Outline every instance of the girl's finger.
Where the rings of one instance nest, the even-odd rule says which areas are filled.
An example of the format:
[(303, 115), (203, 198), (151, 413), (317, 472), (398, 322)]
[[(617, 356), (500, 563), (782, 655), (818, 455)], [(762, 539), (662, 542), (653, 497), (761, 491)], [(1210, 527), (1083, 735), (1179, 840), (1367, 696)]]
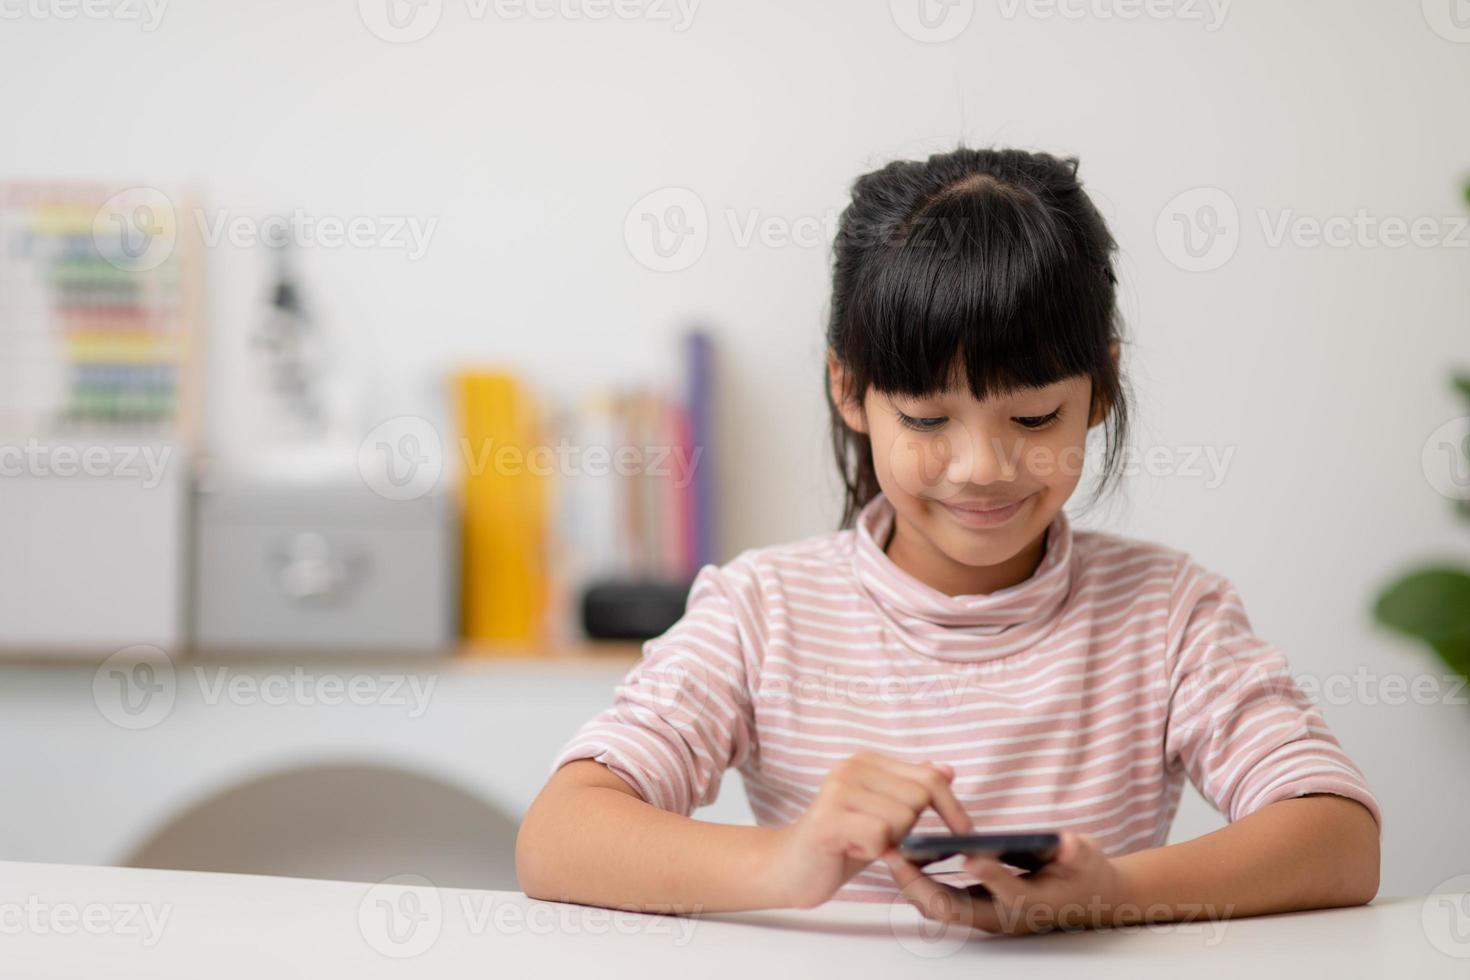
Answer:
[(981, 857), (970, 857), (964, 863), (965, 870), (980, 880), (993, 897), (995, 902), (1007, 904), (1025, 899), (1030, 889), (1029, 881), (1017, 875), (1000, 862), (993, 859)]
[(1089, 840), (1070, 830), (1063, 830), (1060, 834), (1061, 838), (1057, 854), (1052, 863), (1062, 869), (1075, 870), (1085, 866), (1092, 857), (1093, 846)]
[(887, 825), (880, 818), (868, 813), (849, 810), (837, 814), (832, 829), (832, 836), (840, 846), (843, 854), (856, 860), (869, 861), (876, 860), (889, 846)]
[(887, 768), (874, 766), (864, 770), (858, 776), (858, 785), (865, 790), (879, 794), (899, 802), (917, 815), (931, 806), (931, 793), (926, 786), (904, 775), (898, 774)]
[(1059, 832), (1061, 838), (1057, 852), (1052, 861), (1031, 875), (1032, 878), (1065, 879), (1074, 877), (1087, 872), (1087, 867), (1093, 859), (1095, 849), (1088, 839), (1071, 831), (1065, 830)]
[(932, 764), (914, 764), (884, 756), (877, 756), (874, 760), (875, 768), (906, 779), (923, 787), (926, 792), (925, 804), (934, 807), (953, 833), (970, 833), (973, 829), (973, 824), (967, 812), (954, 795), (950, 782), (954, 771), (949, 768), (947, 774)]
[(903, 896), (927, 917), (938, 921), (957, 922), (972, 922), (972, 899), (966, 892), (935, 881), (901, 856), (896, 849), (888, 849), (882, 856)]
[(870, 814), (884, 821), (889, 829), (891, 840), (895, 840), (907, 833), (916, 821), (917, 815), (914, 808), (902, 801), (884, 793), (867, 789), (851, 790), (844, 798), (844, 804), (847, 809)]

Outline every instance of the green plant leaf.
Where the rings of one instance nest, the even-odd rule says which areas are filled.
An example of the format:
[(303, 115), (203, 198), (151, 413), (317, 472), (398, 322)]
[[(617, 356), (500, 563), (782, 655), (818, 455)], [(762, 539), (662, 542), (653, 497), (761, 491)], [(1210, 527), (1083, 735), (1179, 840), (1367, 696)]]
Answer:
[(1470, 375), (1457, 375), (1453, 380), (1454, 386), (1464, 395), (1470, 399)]
[(1377, 600), (1374, 610), (1375, 617), (1386, 625), (1435, 645), (1446, 644), (1470, 644), (1470, 573), (1460, 569), (1440, 567), (1424, 569), (1411, 573), (1389, 587)]
[(1470, 678), (1470, 643), (1446, 641), (1438, 643), (1431, 644), (1443, 660), (1453, 669), (1462, 676)]

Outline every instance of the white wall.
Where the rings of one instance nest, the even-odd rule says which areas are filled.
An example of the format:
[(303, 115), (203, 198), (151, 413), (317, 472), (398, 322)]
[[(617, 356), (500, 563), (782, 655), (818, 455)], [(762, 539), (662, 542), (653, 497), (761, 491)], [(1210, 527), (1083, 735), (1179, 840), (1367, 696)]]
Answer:
[[(639, 368), (646, 346), (696, 314), (720, 329), (724, 552), (829, 530), (836, 514), (819, 383), (827, 248), (737, 246), (725, 216), (823, 219), (840, 209), (851, 178), (896, 156), (917, 156), (964, 138), (1080, 154), (1085, 178), (1119, 238), (1141, 445), (1234, 447), (1227, 480), (1211, 490), (1192, 477), (1134, 480), (1116, 509), (1087, 519), (1186, 549), (1237, 581), (1261, 633), (1282, 645), (1302, 674), (1439, 672), (1429, 655), (1373, 628), (1366, 611), (1376, 590), (1396, 569), (1428, 553), (1465, 556), (1469, 539), (1421, 472), (1420, 449), (1436, 426), (1465, 410), (1446, 390), (1448, 367), (1469, 362), (1470, 250), (1463, 247), (1269, 247), (1256, 213), (1406, 217), (1461, 214), (1456, 185), (1470, 166), (1470, 133), (1461, 110), (1470, 75), (1470, 49), (1431, 30), (1450, 5), (1332, 0), (1232, 3), (1217, 30), (1184, 18), (1120, 20), (1107, 0), (1070, 3), (1083, 18), (1033, 16), (1052, 7), (981, 3), (955, 40), (922, 44), (900, 30), (888, 3), (704, 0), (686, 31), (662, 21), (472, 18), (468, 0), (445, 0), (438, 29), (416, 44), (388, 44), (369, 33), (352, 2), (171, 3), (153, 32), (131, 23), (12, 19), (0, 25), (0, 65), (7, 91), (4, 174), (198, 180), (216, 207), (247, 213), (299, 205), (316, 216), (404, 215), (439, 221), (427, 255), (415, 262), (392, 250), (315, 250), (306, 256), (318, 307), (374, 379), (372, 415), (436, 411), (432, 379), (460, 359), (507, 358), (561, 390)], [(1422, 892), (1470, 867), (1462, 826), (1470, 795), (1464, 773), (1470, 706), (1362, 704), (1327, 705), (1326, 715), (1385, 801), (1385, 892)], [(644, 194), (667, 185), (692, 189), (712, 216), (707, 251), (685, 272), (656, 273), (638, 264), (623, 241), (623, 217)], [(1225, 190), (1242, 215), (1238, 253), (1214, 272), (1187, 272), (1169, 261), (1155, 236), (1156, 222), (1177, 194), (1200, 185)], [(259, 269), (248, 254), (216, 249), (217, 396), (240, 384), (227, 353), (249, 319)], [(217, 401), (214, 433), (228, 442), (243, 422)], [(1214, 825), (1198, 804), (1180, 813), (1181, 835)]]

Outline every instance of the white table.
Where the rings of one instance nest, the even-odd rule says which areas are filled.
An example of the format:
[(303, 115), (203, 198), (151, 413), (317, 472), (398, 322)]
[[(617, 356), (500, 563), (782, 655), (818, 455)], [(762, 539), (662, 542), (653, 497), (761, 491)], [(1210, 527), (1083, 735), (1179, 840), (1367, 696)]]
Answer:
[(1090, 978), (1341, 976), (1465, 977), (1470, 974), (1470, 894), (1380, 900), (1368, 907), (1179, 926), (1025, 937), (942, 935), (906, 904), (831, 903), (817, 910), (714, 914), (692, 917), (645, 915), (528, 899), (519, 893), (230, 875), (0, 862), (0, 973), (7, 977), (296, 978), (405, 976), (464, 977), (651, 977), (763, 979), (770, 976), (873, 978), (1064, 975)]

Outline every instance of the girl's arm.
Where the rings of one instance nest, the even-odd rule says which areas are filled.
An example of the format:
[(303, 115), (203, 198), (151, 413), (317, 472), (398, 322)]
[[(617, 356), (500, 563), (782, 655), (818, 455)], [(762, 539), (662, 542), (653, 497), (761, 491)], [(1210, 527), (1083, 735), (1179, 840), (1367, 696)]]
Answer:
[(973, 826), (950, 786), (954, 771), (941, 764), (915, 764), (864, 751), (841, 761), (829, 772), (811, 805), (795, 822), (779, 829), (711, 824), (649, 805), (620, 777), (599, 763), (584, 758), (561, 766), (528, 811), (517, 839), (517, 875), (523, 892), (534, 898), (669, 913), (817, 906), (911, 830), (921, 812), (932, 806), (956, 834), (970, 831)]
[(654, 911), (726, 911), (821, 904), (911, 829), (922, 812), (932, 806), (956, 833), (971, 829), (970, 819), (952, 793), (950, 768), (860, 753), (835, 764), (803, 815), (781, 829), (719, 825), (693, 819), (689, 814), (716, 800), (724, 772), (739, 767), (756, 752), (752, 647), (761, 629), (759, 578), (737, 561), (727, 568), (705, 565), (692, 586), (684, 616), (663, 635), (645, 643), (644, 654), (615, 690), (613, 704), (584, 725), (554, 759), (552, 776), (525, 816), (516, 844), (519, 885), (531, 897)]
[(1158, 904), (1175, 911), (1167, 918), (1179, 918), (1179, 910), (1192, 909), (1199, 918), (1218, 918), (1366, 904), (1378, 893), (1380, 864), (1379, 830), (1371, 812), (1356, 800), (1324, 794), (1277, 801), (1218, 830), (1186, 842), (1138, 852), (1114, 859), (1124, 883), (1125, 902), (1145, 909)]
[(613, 704), (586, 723), (559, 752), (548, 782), (527, 812), (518, 835), (516, 856), (519, 885), (530, 897), (653, 910), (734, 910), (774, 905), (767, 865), (772, 839), (769, 831), (697, 821), (687, 815), (716, 798), (725, 769), (740, 765), (755, 748), (742, 602), (736, 591), (746, 583), (738, 571), (705, 566), (692, 585), (685, 614), (666, 633), (645, 643), (643, 656), (616, 687)]
[(771, 828), (716, 825), (658, 809), (643, 801), (626, 782), (599, 763), (585, 759), (567, 763), (556, 771), (526, 814), (517, 837), (516, 862), (519, 886), (531, 898), (672, 913), (744, 910), (781, 905), (771, 870), (776, 840)]

